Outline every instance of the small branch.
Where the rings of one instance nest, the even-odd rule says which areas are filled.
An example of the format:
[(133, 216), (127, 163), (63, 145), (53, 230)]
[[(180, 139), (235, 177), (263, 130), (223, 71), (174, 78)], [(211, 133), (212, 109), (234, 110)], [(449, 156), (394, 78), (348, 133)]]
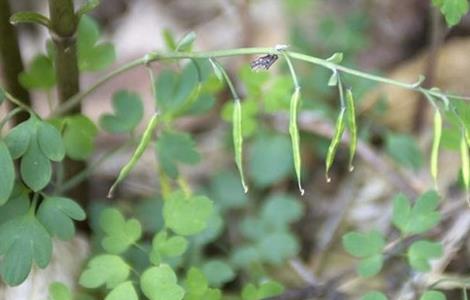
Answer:
[[(215, 51), (185, 53), (181, 52), (172, 52), (166, 53), (152, 52), (147, 54), (143, 57), (130, 62), (113, 71), (99, 80), (93, 85), (83, 92), (71, 97), (54, 111), (52, 115), (55, 116), (63, 114), (75, 107), (85, 98), (92, 93), (103, 84), (117, 76), (129, 70), (141, 65), (156, 61), (168, 60), (175, 59), (214, 58), (247, 55), (257, 55), (269, 53), (281, 54), (281, 51), (271, 48), (236, 48), (238, 49), (219, 50)], [(451, 98), (457, 98), (463, 100), (470, 101), (470, 96), (462, 96), (453, 94), (449, 94), (436, 90), (422, 88), (419, 84), (413, 83), (407, 83), (371, 74), (336, 64), (320, 58), (299, 53), (282, 50), (291, 58), (321, 66), (330, 69), (334, 69), (358, 77), (381, 83), (393, 85), (421, 93), (427, 93), (439, 99), (444, 97)]]

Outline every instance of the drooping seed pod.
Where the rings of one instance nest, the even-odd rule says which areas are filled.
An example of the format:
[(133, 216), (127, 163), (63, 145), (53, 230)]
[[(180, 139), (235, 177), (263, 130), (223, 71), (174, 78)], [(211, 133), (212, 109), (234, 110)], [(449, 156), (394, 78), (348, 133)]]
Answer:
[(245, 194), (249, 191), (244, 177), (243, 164), (242, 156), (243, 158), (243, 146), (242, 123), (242, 114), (241, 103), (239, 99), (235, 99), (234, 102), (233, 115), (232, 119), (233, 123), (233, 139), (235, 155), (235, 161), (240, 174), (241, 181)]
[(344, 119), (346, 108), (342, 107), (340, 112), (337, 118), (334, 135), (330, 143), (327, 154), (326, 161), (326, 178), (327, 182), (331, 182), (331, 179), (329, 175), (329, 171), (333, 163), (338, 145), (341, 143), (342, 135), (343, 137), (344, 127)]
[(291, 98), (290, 107), (289, 134), (290, 133), (292, 147), (294, 166), (297, 179), (298, 187), (301, 194), (304, 195), (304, 190), (301, 184), (301, 162), (299, 134), (298, 126), (297, 122), (298, 110), (300, 99), (300, 88), (296, 88)]
[(152, 135), (158, 123), (159, 118), (158, 117), (158, 113), (155, 113), (152, 117), (147, 126), (135, 151), (128, 163), (121, 169), (117, 179), (115, 181), (111, 187), (108, 193), (107, 198), (111, 198), (115, 189), (120, 182), (125, 179), (130, 172), (138, 161), (149, 144), (152, 138)]
[(431, 175), (434, 181), (435, 188), (437, 189), (438, 163), (438, 159), (440, 142), (441, 141), (442, 129), (442, 117), (440, 111), (436, 108), (434, 115), (433, 128), (433, 141), (431, 154), (430, 167)]
[(352, 92), (349, 88), (346, 92), (346, 103), (348, 119), (348, 124), (350, 136), (349, 153), (349, 171), (354, 171), (353, 161), (355, 154), (357, 146), (357, 130), (356, 117), (354, 100)]

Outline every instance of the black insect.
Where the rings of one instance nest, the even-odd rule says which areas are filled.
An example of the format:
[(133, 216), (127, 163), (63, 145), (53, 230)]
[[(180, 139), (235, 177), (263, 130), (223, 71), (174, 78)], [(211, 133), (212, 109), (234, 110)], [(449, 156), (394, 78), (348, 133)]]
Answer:
[(251, 62), (251, 69), (255, 71), (267, 70), (277, 61), (278, 57), (278, 55), (274, 54), (268, 54), (257, 58)]

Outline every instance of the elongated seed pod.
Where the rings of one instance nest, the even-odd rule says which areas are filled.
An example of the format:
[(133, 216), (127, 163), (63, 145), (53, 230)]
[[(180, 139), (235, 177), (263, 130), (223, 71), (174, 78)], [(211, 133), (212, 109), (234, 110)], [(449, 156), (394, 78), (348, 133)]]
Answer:
[(151, 140), (153, 133), (158, 123), (159, 118), (158, 117), (158, 113), (155, 113), (152, 117), (147, 126), (135, 151), (128, 163), (121, 169), (117, 179), (115, 181), (111, 187), (108, 193), (107, 198), (111, 198), (115, 189), (120, 182), (125, 179), (130, 172), (138, 161), (149, 144)]
[(353, 95), (351, 89), (346, 90), (346, 101), (348, 120), (348, 124), (350, 136), (349, 153), (349, 170), (350, 172), (354, 170), (353, 161), (355, 154), (357, 146), (357, 130), (356, 117), (354, 100)]
[(461, 153), (462, 173), (462, 177), (463, 181), (466, 191), (467, 197), (466, 195), (467, 202), (470, 207), (469, 189), (470, 185), (470, 162), (468, 149), (468, 145), (466, 140), (466, 136), (467, 134), (465, 129), (463, 129), (461, 138), (460, 147)]
[(327, 182), (331, 182), (331, 179), (329, 175), (329, 171), (333, 163), (338, 145), (340, 144), (341, 140), (344, 130), (344, 119), (346, 108), (342, 107), (340, 112), (337, 118), (335, 132), (328, 149), (326, 160), (326, 178)]
[(245, 194), (249, 191), (245, 181), (243, 167), (243, 159), (242, 161), (243, 153), (243, 146), (242, 123), (242, 116), (241, 103), (239, 99), (235, 99), (234, 103), (233, 116), (233, 139), (235, 154), (235, 161), (240, 174), (241, 181)]
[(439, 148), (441, 139), (442, 131), (442, 117), (440, 112), (437, 108), (434, 113), (433, 136), (433, 140), (431, 156), (430, 165), (430, 169), (436, 190), (437, 190), (438, 163)]
[(298, 110), (300, 99), (300, 88), (296, 88), (291, 98), (290, 107), (289, 134), (290, 133), (292, 147), (294, 166), (297, 179), (298, 187), (301, 195), (304, 195), (304, 190), (301, 184), (301, 161), (299, 135), (298, 125), (297, 122)]

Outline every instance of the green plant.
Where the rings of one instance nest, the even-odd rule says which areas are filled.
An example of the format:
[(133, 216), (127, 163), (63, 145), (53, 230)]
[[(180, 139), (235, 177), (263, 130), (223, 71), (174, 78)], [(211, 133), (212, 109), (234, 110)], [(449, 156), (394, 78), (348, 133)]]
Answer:
[[(99, 1), (91, 1), (61, 21), (53, 7), (70, 7), (71, 1), (51, 1), (51, 18), (27, 11), (11, 16), (12, 23), (31, 22), (45, 26), (58, 36), (77, 33), (76, 45), (67, 53), (61, 39), (48, 42), (46, 54), (36, 55), (28, 69), (20, 74), (19, 81), (26, 89), (44, 91), (51, 97), (51, 88), (58, 87), (60, 103), (55, 106), (50, 102), (51, 115), (42, 117), (7, 90), (0, 89), (0, 104), (7, 101), (17, 106), (2, 119), (1, 126), (21, 112), (26, 112), (30, 118), (16, 125), (0, 138), (0, 163), (2, 170), (0, 181), (0, 254), (2, 258), (0, 273), (7, 284), (14, 286), (24, 282), (34, 264), (44, 269), (50, 261), (53, 237), (69, 241), (75, 234), (74, 221), (85, 220), (85, 212), (75, 201), (64, 195), (82, 181), (115, 151), (108, 152), (101, 161), (69, 177), (63, 175), (64, 160), (86, 161), (94, 151), (94, 140), (99, 130), (128, 136), (128, 142), (120, 148), (136, 148), (108, 191), (111, 198), (147, 149), (152, 146), (159, 164), (155, 166), (159, 179), (160, 193), (152, 199), (143, 200), (131, 211), (114, 207), (101, 208), (89, 215), (94, 224), (95, 254), (89, 261), (79, 280), (81, 287), (100, 290), (106, 300), (137, 299), (142, 294), (151, 300), (220, 299), (224, 296), (221, 287), (236, 278), (237, 272), (246, 272), (251, 283), (243, 282), (241, 290), (227, 294), (247, 300), (257, 300), (283, 293), (283, 285), (269, 279), (264, 265), (277, 267), (299, 252), (299, 242), (289, 227), (303, 216), (302, 204), (290, 193), (268, 193), (259, 204), (248, 202), (248, 185), (253, 184), (255, 193), (294, 175), (301, 196), (304, 192), (298, 113), (304, 107), (315, 108), (315, 104), (305, 102), (302, 82), (293, 62), (303, 62), (326, 68), (332, 74), (323, 83), (338, 89), (340, 108), (333, 136), (326, 152), (325, 165), (327, 181), (331, 181), (329, 174), (346, 128), (349, 132), (349, 168), (352, 172), (359, 135), (353, 91), (343, 86), (350, 76), (400, 87), (423, 94), (435, 109), (434, 138), (430, 162), (432, 177), (437, 181), (437, 165), (441, 140), (450, 139), (443, 123), (459, 128), (460, 134), (457, 138), (462, 162), (462, 181), (468, 195), (470, 183), (470, 168), (468, 148), (470, 144), (470, 113), (466, 103), (470, 98), (422, 87), (423, 77), (412, 83), (406, 83), (367, 73), (342, 65), (344, 54), (336, 53), (324, 59), (292, 51), (289, 47), (246, 48), (201, 52), (192, 51), (195, 34), (191, 32), (177, 41), (170, 32), (163, 33), (168, 50), (152, 52), (109, 73), (81, 93), (77, 85), (79, 73), (105, 69), (116, 59), (112, 44), (100, 42), (99, 27), (86, 14), (98, 5)], [(393, 223), (400, 235), (398, 252), (386, 245), (395, 244), (377, 231), (349, 233), (343, 236), (343, 245), (348, 253), (360, 259), (357, 272), (361, 277), (371, 277), (379, 273), (390, 257), (404, 255), (411, 269), (420, 272), (429, 272), (429, 261), (441, 255), (441, 244), (420, 238), (439, 223), (442, 214), (437, 211), (438, 195), (433, 191), (420, 195), (413, 207), (405, 196), (399, 194), (394, 200)], [(193, 135), (177, 130), (175, 124), (180, 117), (206, 114), (216, 102), (215, 96), (226, 84), (234, 101), (224, 104), (221, 117), (231, 123), (234, 159), (241, 183), (233, 172), (225, 170), (213, 175), (207, 190), (193, 191), (180, 169), (180, 165), (194, 165), (202, 159)], [(146, 66), (154, 99), (154, 112), (142, 134), (135, 132), (143, 117), (143, 106), (139, 95), (132, 91), (118, 91), (112, 96), (113, 112), (101, 115), (98, 126), (76, 109), (85, 98), (112, 78), (137, 66)], [(282, 75), (272, 78), (268, 72), (255, 73), (246, 67), (240, 70), (239, 76), (247, 88), (247, 98), (241, 99), (232, 80), (218, 59), (224, 56), (255, 55), (278, 55), (287, 65), (291, 77)], [(236, 225), (241, 242), (229, 252), (219, 251), (211, 258), (205, 257), (204, 252), (209, 243), (221, 238), (228, 217), (242, 207), (248, 212)], [(386, 148), (396, 162), (411, 168), (420, 168), (415, 140), (405, 136), (391, 133), (387, 137)], [(257, 118), (262, 112), (289, 111), (288, 137), (265, 126), (255, 132)], [(444, 14), (449, 25), (457, 23), (469, 7), (466, 1), (432, 1)], [(56, 300), (72, 299), (71, 292), (61, 283), (50, 285), (50, 298)], [(150, 67), (150, 63), (189, 60), (178, 71), (167, 66), (156, 76)], [(419, 298), (425, 300), (445, 299), (444, 295), (431, 287)], [(251, 159), (244, 174), (245, 138), (254, 140), (249, 146)], [(370, 292), (362, 298), (368, 300), (388, 299), (380, 292)], [(266, 98), (262, 109), (258, 100), (262, 95)], [(271, 84), (268, 91), (261, 89), (264, 84)], [(19, 165), (19, 171), (15, 171), (15, 159)]]

